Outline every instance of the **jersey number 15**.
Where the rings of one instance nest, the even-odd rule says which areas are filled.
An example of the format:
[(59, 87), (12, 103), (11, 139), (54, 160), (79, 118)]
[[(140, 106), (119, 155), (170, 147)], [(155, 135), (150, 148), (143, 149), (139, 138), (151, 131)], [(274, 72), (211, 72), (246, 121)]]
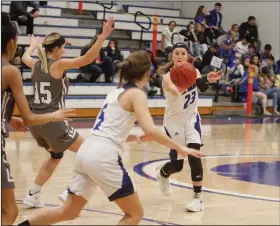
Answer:
[[(35, 82), (34, 89), (35, 89), (34, 100), (34, 104), (39, 104), (44, 103), (42, 104), (47, 104), (51, 103), (51, 93), (47, 88), (51, 86), (50, 82)], [(40, 92), (40, 96), (39, 94)], [(41, 99), (40, 97), (41, 95)]]

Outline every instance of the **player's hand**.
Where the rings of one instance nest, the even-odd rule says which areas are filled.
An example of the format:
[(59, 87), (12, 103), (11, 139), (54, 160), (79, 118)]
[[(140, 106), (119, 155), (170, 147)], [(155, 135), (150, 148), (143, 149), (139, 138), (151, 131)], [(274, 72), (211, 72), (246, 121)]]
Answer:
[(213, 83), (220, 79), (221, 79), (222, 75), (223, 77), (223, 73), (221, 70), (216, 72), (211, 72), (207, 74), (207, 79), (209, 83)]
[(145, 142), (154, 141), (154, 137), (151, 135), (144, 135), (140, 136), (140, 138), (141, 142)]
[(62, 121), (67, 120), (72, 121), (72, 119), (68, 117), (74, 116), (76, 115), (75, 113), (75, 109), (60, 109), (57, 111), (49, 114), (52, 114), (52, 121), (54, 122), (58, 121)]
[(12, 117), (10, 121), (10, 126), (17, 130), (17, 131), (21, 132), (25, 132), (29, 130), (28, 127), (26, 127), (22, 119), (17, 117)]
[(109, 35), (110, 36), (111, 33), (114, 29), (113, 24), (114, 26), (114, 17), (109, 17), (107, 21), (105, 22), (103, 22), (102, 36), (103, 35), (106, 39)]
[(32, 34), (33, 35), (28, 35), (29, 39), (29, 42), (30, 48), (35, 49), (39, 43), (39, 36), (35, 36)]
[(126, 142), (137, 142), (139, 145), (141, 142), (141, 140), (139, 136), (135, 135), (128, 135), (127, 140), (126, 138)]
[(183, 147), (183, 146), (178, 150), (176, 151), (181, 155), (185, 157), (188, 155), (198, 158), (201, 158), (199, 157), (203, 156), (202, 152), (196, 150), (191, 148)]

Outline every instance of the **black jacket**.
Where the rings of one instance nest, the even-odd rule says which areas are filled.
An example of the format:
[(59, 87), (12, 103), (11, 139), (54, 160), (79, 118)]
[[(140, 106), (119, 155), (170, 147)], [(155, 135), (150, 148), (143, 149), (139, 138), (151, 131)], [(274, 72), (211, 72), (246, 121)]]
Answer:
[[(81, 49), (81, 56), (85, 55), (87, 52), (91, 47), (87, 45), (85, 46)], [(99, 53), (100, 55), (100, 61), (103, 62), (105, 58), (106, 57), (104, 52), (104, 48), (101, 48)], [(96, 64), (96, 59), (91, 63), (89, 64)]]
[(258, 30), (257, 26), (254, 25), (254, 26), (249, 25), (248, 22), (245, 22), (241, 24), (239, 28), (239, 32), (240, 38), (241, 40), (246, 34), (250, 36), (252, 37), (250, 38), (257, 40), (259, 39), (258, 34)]
[[(20, 16), (23, 16), (30, 17), (33, 12), (39, 11), (39, 6), (33, 1), (12, 1), (10, 5), (10, 16), (12, 20), (18, 20), (16, 19)], [(27, 7), (30, 6), (34, 8), (31, 13), (29, 12), (27, 12)]]

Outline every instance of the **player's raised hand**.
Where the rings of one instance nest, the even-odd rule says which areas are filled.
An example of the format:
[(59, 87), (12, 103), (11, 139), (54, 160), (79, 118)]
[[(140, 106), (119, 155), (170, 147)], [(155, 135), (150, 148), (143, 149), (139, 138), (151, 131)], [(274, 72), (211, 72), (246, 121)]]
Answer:
[(29, 39), (29, 43), (30, 47), (35, 49), (39, 43), (39, 39), (40, 37), (39, 36), (35, 36), (32, 34), (33, 35), (28, 35)]
[(51, 113), (52, 115), (52, 121), (62, 121), (67, 120), (72, 121), (72, 119), (68, 117), (74, 116), (76, 115), (75, 113), (75, 109), (59, 109), (58, 111)]
[(105, 22), (103, 22), (102, 34), (102, 36), (103, 34), (106, 39), (109, 35), (110, 36), (111, 33), (114, 29), (114, 17), (109, 17), (107, 21)]

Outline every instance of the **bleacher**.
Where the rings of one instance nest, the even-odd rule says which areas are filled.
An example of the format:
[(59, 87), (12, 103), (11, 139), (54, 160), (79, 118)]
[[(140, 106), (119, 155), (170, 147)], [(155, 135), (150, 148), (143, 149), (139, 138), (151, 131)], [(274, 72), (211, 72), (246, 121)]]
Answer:
[[(99, 4), (95, 2), (83, 1), (83, 15), (78, 15), (78, 1), (72, 1), (62, 2), (54, 1), (48, 1), (48, 5), (44, 7), (40, 8), (40, 17), (34, 19), (34, 34), (43, 38), (47, 34), (54, 32), (58, 32), (64, 35), (71, 45), (66, 48), (65, 58), (79, 57), (81, 48), (90, 42), (92, 38), (99, 30), (102, 26), (103, 12), (103, 7)], [(158, 47), (160, 47), (161, 33), (168, 25), (169, 21), (175, 20), (177, 24), (176, 30), (184, 29), (192, 18), (188, 18), (180, 17), (180, 9), (172, 9), (141, 6), (124, 5), (122, 10), (120, 11), (115, 3), (111, 9), (106, 10), (106, 17), (110, 16), (114, 16), (115, 20), (115, 29), (110, 38), (118, 38), (119, 46), (125, 57), (133, 50), (139, 48), (141, 32), (141, 28), (134, 22), (134, 13), (140, 11), (148, 16), (138, 16), (136, 20), (144, 26), (149, 26), (149, 21), (148, 17), (153, 21), (154, 14), (157, 14), (162, 22), (158, 27), (158, 32), (157, 39)], [(66, 107), (85, 109), (96, 109), (100, 108), (106, 94), (116, 86), (116, 84), (105, 84), (101, 83), (89, 84), (82, 83), (80, 84), (71, 84), (66, 102)], [(212, 114), (214, 110), (213, 105), (213, 96), (200, 94), (199, 105), (199, 109), (202, 114)], [(165, 102), (162, 96), (156, 96), (149, 99), (149, 106), (153, 115), (162, 115), (164, 111)], [(151, 48), (153, 25), (151, 28), (143, 33), (142, 41), (142, 48)], [(25, 33), (25, 26), (20, 27), (21, 32), (18, 42), (21, 45), (29, 45), (28, 37)], [(74, 79), (78, 76), (80, 70), (70, 70), (66, 73), (69, 78)], [(24, 91), (26, 95), (32, 95), (33, 93), (31, 84), (24, 83)], [(31, 69), (23, 70), (23, 79), (31, 78)], [(9, 12), (9, 2), (2, 2), (2, 11)], [(92, 111), (87, 114), (83, 114), (83, 116), (93, 116)], [(105, 80), (101, 75), (99, 82)], [(162, 55), (158, 55), (158, 59), (162, 59)], [(236, 105), (242, 110), (241, 104)], [(107, 46), (108, 40), (103, 45)], [(34, 58), (38, 54), (35, 51)]]

